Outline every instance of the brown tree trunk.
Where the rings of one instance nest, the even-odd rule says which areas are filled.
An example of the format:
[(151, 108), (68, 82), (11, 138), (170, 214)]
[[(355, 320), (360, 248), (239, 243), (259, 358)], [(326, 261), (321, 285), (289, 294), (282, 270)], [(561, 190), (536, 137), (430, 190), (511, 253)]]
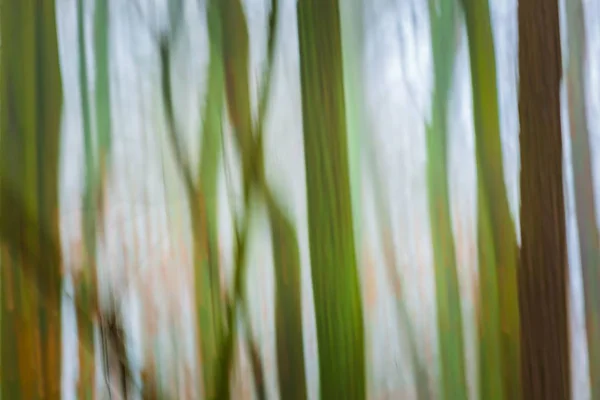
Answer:
[(521, 258), (522, 264), (518, 273), (522, 352), (522, 399), (535, 400), (568, 399), (570, 395), (569, 346), (567, 304), (567, 264), (562, 165), (562, 148), (559, 87), (561, 76), (561, 63), (558, 0), (520, 0), (518, 12), (519, 32), (519, 65), (520, 77), (519, 98), (521, 165), (521, 225), (522, 239)]

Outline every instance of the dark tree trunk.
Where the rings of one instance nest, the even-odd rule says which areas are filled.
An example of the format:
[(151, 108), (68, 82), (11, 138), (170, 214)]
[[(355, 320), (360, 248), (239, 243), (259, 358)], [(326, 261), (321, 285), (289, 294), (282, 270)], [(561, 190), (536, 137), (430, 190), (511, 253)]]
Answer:
[(518, 273), (520, 304), (522, 356), (522, 398), (534, 400), (568, 399), (570, 395), (569, 347), (567, 303), (567, 264), (562, 165), (562, 148), (559, 87), (561, 76), (561, 63), (558, 0), (520, 0), (518, 9), (520, 92), (519, 100), (521, 164), (521, 225), (522, 239), (521, 258), (522, 264)]

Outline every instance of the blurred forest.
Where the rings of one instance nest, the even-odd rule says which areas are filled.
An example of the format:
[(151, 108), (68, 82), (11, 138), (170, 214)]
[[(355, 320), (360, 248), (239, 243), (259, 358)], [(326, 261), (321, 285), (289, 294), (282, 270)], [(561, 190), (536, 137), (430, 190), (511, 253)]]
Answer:
[(600, 399), (600, 242), (597, 211), (600, 193), (600, 0), (0, 0), (0, 399), (299, 399), (533, 400)]

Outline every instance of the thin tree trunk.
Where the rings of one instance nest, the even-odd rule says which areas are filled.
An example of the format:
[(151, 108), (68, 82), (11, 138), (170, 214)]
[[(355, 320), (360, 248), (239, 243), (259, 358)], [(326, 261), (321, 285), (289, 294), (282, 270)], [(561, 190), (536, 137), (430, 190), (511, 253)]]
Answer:
[(478, 318), (479, 332), (480, 398), (518, 400), (520, 394), (519, 329), (517, 282), (518, 248), (514, 223), (511, 217), (505, 183), (500, 132), (495, 52), (488, 0), (463, 0), (469, 41), (476, 149), (478, 192), (479, 303), (479, 314)]
[(95, 285), (96, 265), (96, 225), (95, 221), (96, 209), (94, 189), (96, 185), (95, 178), (95, 162), (92, 133), (91, 118), (91, 110), (89, 98), (89, 83), (87, 71), (87, 56), (85, 36), (84, 0), (77, 0), (77, 22), (80, 98), (82, 113), (82, 128), (84, 147), (84, 174), (85, 178), (82, 205), (83, 210), (82, 227), (84, 263), (80, 278), (76, 282), (76, 300), (79, 306), (84, 312), (77, 312), (77, 322), (79, 362), (79, 374), (77, 386), (78, 398), (84, 400), (91, 399), (93, 395), (95, 372), (94, 338), (96, 289)]
[(275, 269), (275, 315), (277, 360), (280, 394), (281, 398), (302, 400), (307, 398), (306, 377), (304, 362), (304, 351), (302, 339), (302, 302), (300, 288), (301, 277), (300, 264), (300, 257), (296, 230), (292, 222), (275, 201), (271, 195), (267, 195), (267, 206), (271, 227), (274, 265)]
[(522, 384), (522, 399), (535, 400), (567, 399), (571, 396), (567, 302), (567, 286), (568, 278), (563, 187), (562, 148), (559, 87), (561, 76), (561, 59), (558, 4), (558, 0), (520, 0), (518, 11), (519, 35), (519, 98), (521, 169), (521, 230), (522, 234), (521, 263), (518, 273), (522, 356), (521, 360)]
[[(90, 315), (92, 319), (88, 325), (89, 351), (94, 351), (94, 326), (98, 326), (99, 319), (97, 282), (98, 276), (98, 267), (95, 255), (95, 246), (97, 233), (103, 234), (104, 218), (104, 200), (106, 185), (106, 179), (111, 159), (111, 143), (112, 133), (111, 126), (112, 118), (110, 98), (109, 45), (110, 20), (109, 5), (111, 0), (95, 0), (94, 23), (95, 80), (95, 90), (96, 134), (98, 138), (98, 159), (94, 171), (94, 190), (88, 194), (95, 207), (85, 215), (93, 221), (88, 223), (93, 226), (93, 237), (90, 241), (92, 245), (88, 253), (92, 258), (93, 271), (90, 271), (91, 289), (91, 300)], [(96, 360), (93, 356), (90, 361), (90, 369), (87, 381), (92, 393), (95, 394), (96, 382)]]
[(111, 125), (112, 121), (111, 105), (110, 70), (109, 62), (110, 58), (110, 0), (95, 0), (94, 25), (95, 78), (95, 92), (96, 134), (98, 138), (98, 161), (96, 175), (96, 190), (95, 195), (97, 228), (101, 234), (103, 230), (104, 200), (106, 185), (106, 179), (111, 159), (112, 129)]
[(435, 273), (438, 335), (440, 354), (441, 384), (441, 397), (450, 400), (467, 400), (467, 393), (463, 331), (463, 323), (450, 207), (450, 195), (447, 172), (448, 162), (448, 135), (447, 108), (452, 78), (456, 47), (455, 9), (456, 5), (453, 0), (439, 2), (429, 0), (429, 8), (434, 68), (434, 88), (431, 123), (427, 127), (426, 137), (427, 149), (427, 171), (430, 221)]
[(319, 349), (320, 394), (322, 399), (365, 399), (366, 393), (364, 327), (359, 278), (356, 264), (349, 178), (347, 136), (343, 76), (339, 5), (337, 0), (299, 0), (297, 5), (303, 121), (310, 250), (317, 333)]
[[(267, 63), (259, 94), (257, 123), (252, 124), (248, 74), (249, 51), (248, 30), (242, 4), (239, 0), (223, 1), (223, 24), (224, 34), (223, 51), (228, 110), (235, 132), (243, 167), (244, 203), (246, 208), (239, 247), (241, 252), (245, 246), (250, 196), (253, 189), (265, 199), (271, 230), (275, 276), (275, 318), (279, 389), (282, 398), (306, 399), (306, 387), (302, 325), (300, 262), (296, 230), (291, 220), (284, 212), (266, 182), (263, 161), (263, 148), (264, 124), (268, 108), (272, 78), (272, 71), (277, 34), (279, 0), (272, 1), (269, 19), (267, 47)], [(231, 348), (234, 337), (235, 312), (231, 312), (229, 325), (233, 328), (229, 333), (224, 348), (221, 382), (221, 393), (225, 393), (231, 366)], [(244, 258), (238, 258), (240, 265), (236, 265), (234, 289), (230, 307), (236, 310), (238, 298), (243, 302)], [(255, 382), (260, 397), (260, 375), (255, 374)], [(255, 365), (256, 357), (251, 354)]]
[(590, 382), (591, 386), (591, 398), (598, 398), (600, 394), (600, 280), (599, 272), (600, 252), (599, 236), (596, 221), (594, 186), (592, 174), (591, 156), (585, 99), (585, 81), (584, 70), (586, 62), (586, 46), (585, 23), (582, 1), (578, 0), (571, 0), (566, 2), (566, 8), (569, 50), (567, 78), (567, 86), (570, 128), (572, 143), (572, 157), (575, 191), (576, 211), (584, 289), (584, 294), (588, 348)]
[(200, 196), (204, 198), (204, 207), (205, 224), (202, 231), (196, 231), (197, 236), (196, 243), (202, 237), (206, 238), (203, 247), (196, 247), (201, 263), (196, 270), (196, 296), (201, 349), (204, 387), (206, 398), (210, 399), (216, 392), (215, 384), (218, 358), (218, 350), (222, 345), (224, 334), (224, 308), (223, 295), (220, 286), (220, 270), (218, 252), (218, 220), (217, 189), (218, 167), (221, 159), (222, 141), (222, 121), (224, 101), (223, 73), (221, 51), (222, 32), (218, 6), (215, 0), (210, 0), (207, 5), (208, 9), (207, 16), (210, 41), (209, 45), (210, 55), (207, 98), (202, 130), (202, 144), (199, 171)]
[[(174, 151), (177, 167), (182, 175), (190, 212), (192, 230), (196, 310), (197, 314), (198, 358), (201, 365), (205, 399), (215, 398), (217, 390), (220, 350), (223, 345), (225, 329), (224, 300), (220, 286), (219, 274), (217, 222), (217, 179), (221, 148), (222, 113), (223, 107), (223, 75), (221, 51), (222, 35), (219, 0), (210, 0), (207, 5), (210, 61), (208, 69), (208, 84), (206, 105), (202, 128), (202, 142), (199, 170), (199, 185), (194, 179), (191, 167), (185, 155), (175, 120), (171, 83), (171, 41), (177, 39), (176, 33), (164, 38), (160, 44), (162, 75), (162, 92), (167, 117), (169, 138)], [(175, 24), (179, 23), (180, 11), (173, 9), (172, 19)]]

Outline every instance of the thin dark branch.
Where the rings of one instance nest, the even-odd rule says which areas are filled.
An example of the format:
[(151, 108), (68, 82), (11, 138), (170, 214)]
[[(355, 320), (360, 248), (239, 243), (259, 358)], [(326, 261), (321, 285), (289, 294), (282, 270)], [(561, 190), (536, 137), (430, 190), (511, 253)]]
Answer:
[(251, 369), (253, 375), (257, 396), (259, 400), (266, 400), (265, 376), (264, 367), (260, 357), (259, 348), (252, 327), (246, 301), (241, 305), (242, 309), (242, 315), (241, 315), (246, 335), (246, 344), (249, 354)]
[(279, 13), (279, 0), (271, 0), (271, 5), (269, 17), (268, 35), (267, 42), (267, 61), (262, 80), (262, 86), (259, 95), (259, 99), (258, 118), (256, 126), (256, 131), (260, 133), (263, 129), (264, 121), (269, 103), (272, 79), (275, 49), (277, 40)]
[[(44, 309), (49, 317), (54, 318), (59, 318), (59, 310), (61, 306), (62, 300), (59, 298), (57, 303), (56, 299), (51, 299), (49, 295), (43, 290), (41, 290), (37, 280), (28, 277), (31, 288), (35, 293), (40, 307)], [(93, 322), (94, 318), (92, 314), (87, 310), (80, 306), (73, 296), (63, 288), (59, 296), (65, 296), (73, 305), (76, 315), (77, 320)], [(94, 342), (83, 342), (82, 345), (90, 352), (94, 352)], [(3, 268), (10, 267), (16, 269), (15, 265), (13, 263), (3, 262)], [(35, 260), (31, 256), (23, 255), (21, 256), (25, 260)], [(128, 362), (117, 355), (117, 359), (120, 363), (124, 363)], [(130, 369), (124, 372), (129, 376), (134, 376), (132, 371)], [(137, 390), (141, 389), (138, 385)], [(102, 324), (100, 324), (101, 330), (102, 328)]]
[(196, 195), (197, 191), (194, 181), (190, 164), (184, 153), (184, 149), (179, 138), (176, 125), (172, 100), (172, 92), (170, 74), (170, 46), (167, 39), (163, 38), (160, 44), (161, 81), (162, 91), (164, 100), (165, 112), (168, 126), (167, 130), (173, 150), (175, 154), (175, 159), (183, 178), (187, 193), (191, 196)]

